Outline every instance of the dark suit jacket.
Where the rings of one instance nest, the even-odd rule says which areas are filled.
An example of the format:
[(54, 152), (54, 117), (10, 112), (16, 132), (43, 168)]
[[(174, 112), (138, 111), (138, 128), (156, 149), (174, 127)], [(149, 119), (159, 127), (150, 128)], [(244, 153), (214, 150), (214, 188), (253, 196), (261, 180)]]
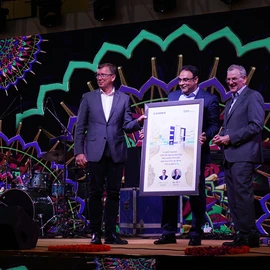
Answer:
[(227, 101), (225, 108), (224, 117), (223, 129), (220, 134), (221, 135), (229, 134), (231, 142), (229, 145), (224, 147), (224, 151), (225, 159), (230, 162), (245, 161), (249, 162), (262, 163), (263, 161), (263, 156), (261, 136), (262, 129), (263, 131), (265, 114), (264, 107), (264, 101), (262, 96), (259, 92), (246, 87), (237, 99), (229, 113), (231, 102), (231, 100)]
[(168, 177), (169, 176), (165, 175), (165, 179), (163, 179), (163, 175), (162, 175), (158, 177), (160, 178), (158, 179), (165, 180), (168, 178)]
[(124, 132), (129, 133), (133, 132), (141, 128), (138, 122), (132, 118), (132, 113), (130, 107), (130, 99), (128, 95), (118, 91), (115, 91), (111, 110), (108, 122), (106, 120), (102, 105), (100, 90), (98, 89), (83, 95), (80, 105), (75, 129), (74, 144), (74, 155), (85, 153), (88, 161), (97, 162), (100, 160), (103, 154), (106, 143), (107, 141), (111, 156), (114, 162), (124, 162), (127, 158), (127, 147)]
[[(204, 107), (203, 124), (202, 131), (206, 133), (207, 140), (202, 147), (201, 152), (201, 161), (205, 163), (205, 164), (210, 163), (210, 148), (209, 143), (212, 138), (218, 133), (220, 125), (219, 118), (220, 113), (219, 109), (218, 100), (217, 96), (206, 91), (200, 88), (198, 92), (194, 99), (204, 99)], [(168, 101), (174, 101), (179, 100), (180, 95), (182, 94), (182, 90), (178, 90), (176, 91), (170, 92), (168, 97)]]

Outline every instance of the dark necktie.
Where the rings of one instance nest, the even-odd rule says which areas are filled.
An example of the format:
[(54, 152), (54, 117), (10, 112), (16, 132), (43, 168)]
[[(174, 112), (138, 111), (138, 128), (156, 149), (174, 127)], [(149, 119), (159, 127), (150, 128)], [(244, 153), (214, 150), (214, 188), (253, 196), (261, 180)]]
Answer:
[(237, 91), (236, 93), (232, 95), (231, 106), (230, 104), (229, 114), (231, 110), (236, 101), (239, 96), (239, 94)]

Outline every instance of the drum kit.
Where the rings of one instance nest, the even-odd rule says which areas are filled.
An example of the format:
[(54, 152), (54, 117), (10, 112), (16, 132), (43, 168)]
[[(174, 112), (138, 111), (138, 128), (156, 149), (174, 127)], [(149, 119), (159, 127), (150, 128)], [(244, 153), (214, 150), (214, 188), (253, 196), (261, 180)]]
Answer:
[[(51, 180), (51, 174), (40, 170), (35, 170), (36, 168), (29, 162), (30, 165), (25, 174), (21, 175), (21, 170), (17, 168), (21, 165), (19, 161), (11, 156), (0, 153), (0, 157), (2, 160), (1, 165), (4, 160), (4, 165), (0, 166), (0, 184), (2, 184), (0, 191), (0, 207), (5, 206), (19, 206), (23, 208), (40, 227), (40, 237), (48, 238), (57, 236), (62, 237), (71, 237), (75, 235), (82, 235), (86, 233), (85, 227), (86, 223), (76, 220), (76, 213), (74, 213), (78, 207), (70, 206), (70, 199), (77, 196), (77, 190), (75, 190), (73, 185), (65, 183), (65, 181), (57, 179)], [(55, 162), (63, 162), (63, 151), (54, 150), (47, 153), (40, 157), (46, 161)], [(76, 227), (77, 232), (74, 232), (74, 223), (80, 223), (81, 225)]]

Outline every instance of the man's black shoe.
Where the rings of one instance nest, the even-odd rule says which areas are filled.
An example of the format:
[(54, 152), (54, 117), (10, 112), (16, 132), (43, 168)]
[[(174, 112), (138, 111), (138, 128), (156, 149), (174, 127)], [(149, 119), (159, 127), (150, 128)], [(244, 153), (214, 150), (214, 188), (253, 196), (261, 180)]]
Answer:
[(256, 247), (260, 247), (260, 235), (258, 234), (249, 234), (248, 237), (248, 241), (249, 245), (251, 248)]
[(102, 244), (101, 237), (99, 233), (93, 233), (92, 236), (91, 242), (89, 243), (94, 244)]
[(156, 245), (165, 244), (177, 243), (176, 240), (176, 239), (175, 235), (168, 235), (162, 234), (160, 238), (158, 240), (154, 241), (155, 246)]
[(201, 240), (203, 233), (202, 229), (200, 229), (196, 228), (200, 226), (196, 226), (192, 227), (189, 231), (188, 236), (189, 234), (189, 240), (190, 238), (188, 245), (191, 246), (197, 246), (201, 245)]
[(233, 246), (231, 247), (240, 246), (248, 246), (252, 248), (255, 247), (260, 247), (260, 238), (259, 234), (251, 234), (246, 236), (240, 235), (236, 236), (233, 242), (224, 242), (223, 245), (228, 246)]
[(121, 239), (118, 234), (114, 233), (111, 233), (111, 234), (105, 236), (105, 240), (104, 243), (107, 244), (116, 244), (123, 245), (128, 244), (128, 241), (126, 240)]
[(191, 237), (188, 244), (190, 246), (197, 246), (201, 245), (201, 237)]

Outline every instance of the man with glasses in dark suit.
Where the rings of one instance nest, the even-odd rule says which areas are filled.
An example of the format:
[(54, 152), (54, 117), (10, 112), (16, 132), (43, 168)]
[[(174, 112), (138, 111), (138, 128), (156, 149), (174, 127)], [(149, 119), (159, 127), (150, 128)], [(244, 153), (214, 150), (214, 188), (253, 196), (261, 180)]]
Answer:
[(159, 179), (162, 180), (166, 180), (168, 177), (168, 175), (166, 175), (166, 171), (164, 168), (162, 171), (162, 175), (159, 176)]
[[(219, 105), (217, 96), (210, 93), (198, 86), (199, 78), (199, 72), (197, 68), (190, 65), (186, 65), (181, 68), (179, 76), (178, 75), (180, 90), (169, 92), (168, 101), (175, 101), (191, 99), (204, 99), (203, 131), (198, 138), (201, 145), (201, 157), (200, 176), (198, 186), (199, 195), (189, 195), (189, 199), (192, 215), (192, 226), (189, 232), (189, 246), (196, 246), (201, 245), (201, 240), (203, 232), (201, 228), (205, 222), (206, 200), (204, 170), (205, 172), (205, 165), (210, 162), (210, 151), (209, 142), (219, 130), (220, 123), (219, 122)], [(176, 243), (176, 238), (179, 209), (179, 196), (162, 196), (162, 211), (161, 224), (163, 232), (160, 238), (153, 243), (157, 245), (164, 244)]]

